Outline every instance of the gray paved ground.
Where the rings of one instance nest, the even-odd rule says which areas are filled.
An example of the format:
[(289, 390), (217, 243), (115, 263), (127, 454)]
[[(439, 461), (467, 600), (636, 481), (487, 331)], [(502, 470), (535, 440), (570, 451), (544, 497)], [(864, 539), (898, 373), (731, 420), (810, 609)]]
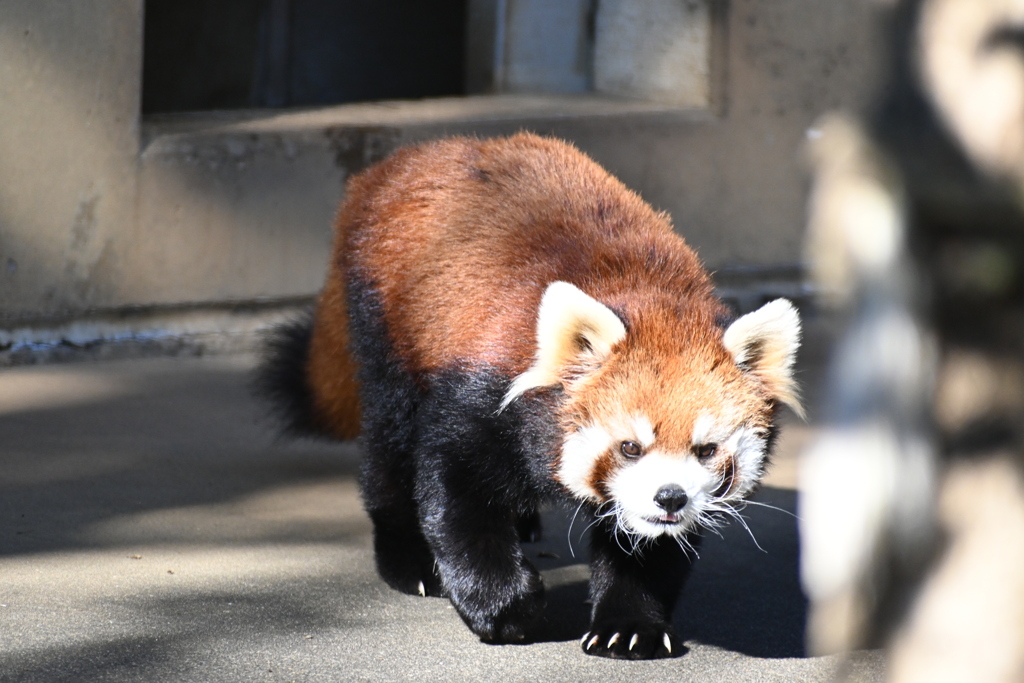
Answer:
[[(568, 515), (556, 510), (546, 515), (545, 541), (528, 547), (549, 586), (548, 620), (535, 645), (491, 646), (478, 643), (444, 600), (403, 596), (384, 587), (373, 572), (368, 522), (357, 499), (357, 447), (278, 439), (246, 388), (252, 358), (130, 360), (19, 368), (0, 371), (0, 681), (324, 681), (371, 680), (829, 681), (840, 664), (838, 660), (803, 658), (804, 599), (799, 591), (791, 452), (809, 430), (799, 424), (785, 432), (775, 473), (757, 499), (789, 512), (749, 507), (750, 526), (761, 551), (743, 529), (732, 525), (720, 538), (710, 537), (678, 608), (677, 626), (689, 649), (680, 659), (630, 663), (585, 657), (577, 642), (587, 622), (585, 563), (570, 553), (568, 537), (580, 554), (580, 525), (568, 532)], [(881, 680), (882, 655), (868, 652), (853, 659), (857, 680)]]

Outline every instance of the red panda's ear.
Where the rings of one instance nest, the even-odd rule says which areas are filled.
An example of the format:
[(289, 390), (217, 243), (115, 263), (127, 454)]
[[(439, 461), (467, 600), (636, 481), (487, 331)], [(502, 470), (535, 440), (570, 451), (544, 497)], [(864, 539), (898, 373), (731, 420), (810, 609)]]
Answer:
[(798, 415), (803, 416), (803, 410), (798, 397), (798, 390), (793, 375), (793, 366), (800, 343), (801, 327), (799, 315), (791, 303), (784, 299), (777, 299), (752, 312), (741, 317), (731, 324), (724, 334), (723, 343), (739, 367), (758, 376), (765, 384), (776, 399), (790, 406)]
[(561, 384), (565, 368), (572, 365), (598, 365), (610, 355), (614, 345), (624, 338), (626, 329), (619, 317), (610, 309), (569, 283), (557, 281), (549, 285), (542, 298), (539, 309), (536, 330), (537, 346), (533, 365), (513, 381), (502, 403), (502, 409), (530, 389)]

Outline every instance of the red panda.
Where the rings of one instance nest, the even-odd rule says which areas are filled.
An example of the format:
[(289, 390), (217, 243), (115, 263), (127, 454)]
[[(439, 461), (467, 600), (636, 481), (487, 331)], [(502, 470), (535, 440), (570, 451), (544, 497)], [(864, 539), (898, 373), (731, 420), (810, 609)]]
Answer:
[(765, 467), (780, 402), (799, 410), (792, 368), (801, 333), (799, 317), (789, 301), (776, 300), (726, 326), (727, 314), (697, 256), (659, 213), (571, 144), (520, 133), (503, 139), (451, 138), (402, 149), (352, 179), (336, 222), (336, 238), (327, 278), (309, 327), (286, 330), (264, 372), (272, 390), (293, 397), (293, 423), (347, 439), (361, 433), (366, 451), (359, 484), (372, 523), (377, 570), (388, 584), (405, 593), (447, 596), (470, 629), (487, 643), (523, 642), (544, 605), (542, 581), (520, 548), (520, 536), (536, 519), (537, 506), (549, 498), (569, 498), (595, 517), (591, 538), (592, 623), (582, 642), (588, 654), (631, 659), (673, 656), (682, 651), (671, 624), (672, 609), (691, 566), (687, 548), (699, 543), (699, 532), (752, 490)]

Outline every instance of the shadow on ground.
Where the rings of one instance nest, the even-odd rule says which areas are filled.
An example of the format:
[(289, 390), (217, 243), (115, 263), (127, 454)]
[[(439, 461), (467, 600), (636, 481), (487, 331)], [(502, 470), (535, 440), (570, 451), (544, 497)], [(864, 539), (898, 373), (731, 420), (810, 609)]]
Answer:
[(159, 511), (225, 503), (293, 484), (354, 477), (358, 466), (358, 450), (354, 445), (276, 438), (272, 423), (248, 393), (248, 366), (222, 362), (195, 365), (175, 359), (28, 368), (5, 371), (0, 383), (19, 378), (45, 385), (52, 377), (59, 390), (60, 374), (73, 376), (70, 386), (98, 386), (93, 395), (76, 401), (56, 394), (49, 406), (26, 400), (27, 408), (7, 404), (0, 415), (0, 556), (103, 546), (93, 531), (105, 522)]
[(755, 661), (802, 657), (805, 602), (798, 585), (795, 493), (766, 486), (755, 500), (783, 510), (751, 505), (745, 512), (753, 537), (735, 523), (707, 539), (677, 609), (675, 624), (691, 652), (673, 662), (634, 664), (632, 668), (582, 655), (576, 643), (588, 626), (585, 524), (562, 509), (546, 512), (544, 540), (525, 549), (545, 577), (549, 604), (534, 646), (496, 647), (480, 645), (445, 601), (401, 595), (387, 589), (374, 575), (368, 524), (354, 489), (359, 450), (352, 445), (278, 439), (246, 386), (251, 362), (178, 360), (87, 364), (7, 371), (0, 379), (8, 399), (0, 399), (0, 605), (4, 642), (0, 649), (0, 680), (385, 680), (439, 678), (472, 680), (479, 665), (520, 678), (563, 665), (550, 680), (578, 680), (584, 673), (610, 680), (661, 680), (676, 667), (718, 666), (708, 646), (750, 657), (749, 676), (760, 675)]
[[(720, 535), (707, 534), (691, 576), (676, 607), (674, 623), (681, 638), (760, 658), (804, 657), (804, 631), (807, 603), (799, 584), (796, 492), (763, 486), (743, 512), (750, 532), (733, 521)], [(537, 642), (578, 640), (590, 624), (585, 565), (587, 540), (580, 537), (578, 520), (572, 539), (577, 558), (572, 558), (568, 546), (567, 517), (559, 510), (545, 514), (545, 538), (540, 544), (527, 544), (527, 554), (544, 573), (548, 584), (545, 622), (534, 635)]]

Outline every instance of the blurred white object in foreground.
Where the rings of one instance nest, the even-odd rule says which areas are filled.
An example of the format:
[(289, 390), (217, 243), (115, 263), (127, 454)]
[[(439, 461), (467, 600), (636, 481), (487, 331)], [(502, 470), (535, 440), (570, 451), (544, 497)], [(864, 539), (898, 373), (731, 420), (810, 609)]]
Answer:
[(905, 233), (902, 188), (866, 135), (852, 121), (834, 116), (818, 126), (822, 133), (811, 145), (816, 180), (811, 199), (809, 253), (824, 300), (849, 311), (843, 334), (834, 353), (829, 380), (825, 422), (819, 436), (803, 454), (800, 474), (802, 559), (802, 579), (811, 603), (808, 632), (810, 650), (817, 655), (877, 645), (885, 624), (898, 617), (888, 599), (927, 557), (933, 539), (934, 455), (928, 435), (926, 410), (930, 400), (935, 354), (917, 322), (913, 304), (911, 267), (904, 251)]

